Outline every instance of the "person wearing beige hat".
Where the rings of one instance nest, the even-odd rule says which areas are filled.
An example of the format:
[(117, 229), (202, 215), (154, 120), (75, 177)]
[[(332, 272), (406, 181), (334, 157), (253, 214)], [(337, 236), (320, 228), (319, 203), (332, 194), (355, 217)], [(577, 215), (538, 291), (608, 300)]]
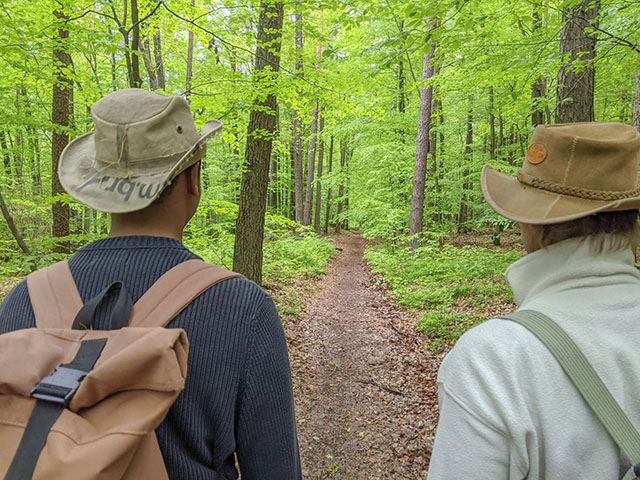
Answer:
[[(640, 275), (634, 264), (638, 235), (637, 225), (640, 194), (638, 171), (640, 160), (640, 135), (633, 127), (618, 123), (596, 122), (537, 126), (522, 166), (515, 179), (485, 165), (481, 178), (482, 191), (488, 204), (499, 214), (520, 224), (527, 255), (507, 268), (506, 276), (519, 310), (533, 310), (552, 318), (579, 347), (636, 429), (640, 426)], [(631, 465), (550, 351), (531, 331), (514, 322), (494, 317), (464, 334), (445, 358), (438, 374), (440, 418), (427, 479), (432, 480), (460, 478), (488, 479), (566, 479), (599, 480), (624, 478)]]
[[(60, 183), (72, 197), (97, 210), (112, 214), (109, 237), (80, 248), (67, 262), (84, 303), (113, 282), (122, 281), (135, 303), (164, 272), (183, 262), (200, 258), (182, 244), (183, 230), (196, 211), (200, 198), (200, 161), (204, 155), (207, 142), (221, 131), (222, 123), (216, 120), (207, 121), (198, 132), (186, 99), (139, 89), (125, 89), (109, 94), (97, 102), (91, 110), (96, 129), (72, 141), (62, 153), (59, 168)], [(238, 479), (238, 464), (243, 479), (299, 480), (301, 473), (287, 346), (281, 321), (270, 296), (255, 284), (243, 278), (230, 278), (207, 289), (169, 323), (168, 327), (185, 329), (189, 342), (188, 371), (185, 388), (155, 432), (170, 479)], [(0, 333), (36, 326), (26, 282), (22, 282), (11, 291), (0, 306)], [(97, 310), (93, 322), (93, 329), (108, 329), (112, 305), (105, 301)]]

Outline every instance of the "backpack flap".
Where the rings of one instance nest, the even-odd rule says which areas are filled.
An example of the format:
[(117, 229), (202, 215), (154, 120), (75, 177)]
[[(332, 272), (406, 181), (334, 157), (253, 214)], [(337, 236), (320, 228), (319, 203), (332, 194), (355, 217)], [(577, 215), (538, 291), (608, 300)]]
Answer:
[[(0, 479), (4, 476), (12, 460), (36, 401), (30, 395), (32, 388), (62, 364), (70, 363), (83, 341), (104, 338), (108, 340), (94, 367), (81, 382), (77, 391), (52, 428), (35, 469), (34, 477), (43, 479), (72, 478), (85, 468), (89, 457), (92, 471), (113, 471), (113, 478), (122, 478), (137, 450), (155, 439), (142, 440), (159, 425), (172, 404), (184, 387), (187, 367), (188, 342), (184, 330), (158, 328), (127, 328), (109, 331), (38, 329), (19, 330), (0, 336), (0, 351), (3, 357), (0, 372), (0, 448)], [(106, 465), (95, 465), (104, 460)]]

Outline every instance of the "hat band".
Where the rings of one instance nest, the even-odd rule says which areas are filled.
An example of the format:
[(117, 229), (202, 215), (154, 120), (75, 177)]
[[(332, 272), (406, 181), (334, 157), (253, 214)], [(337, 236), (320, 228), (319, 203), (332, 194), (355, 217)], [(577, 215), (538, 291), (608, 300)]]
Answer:
[(640, 196), (640, 186), (630, 190), (622, 191), (614, 191), (596, 190), (573, 186), (569, 185), (565, 185), (537, 178), (519, 171), (517, 175), (518, 181), (526, 185), (536, 188), (555, 193), (585, 199), (592, 200), (611, 201)]

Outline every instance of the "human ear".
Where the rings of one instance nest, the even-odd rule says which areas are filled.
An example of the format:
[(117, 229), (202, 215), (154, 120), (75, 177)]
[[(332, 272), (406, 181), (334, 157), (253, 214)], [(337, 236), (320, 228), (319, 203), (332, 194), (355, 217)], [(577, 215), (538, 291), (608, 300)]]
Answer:
[(200, 195), (200, 162), (198, 162), (192, 166), (187, 173), (187, 186), (189, 193), (199, 197)]

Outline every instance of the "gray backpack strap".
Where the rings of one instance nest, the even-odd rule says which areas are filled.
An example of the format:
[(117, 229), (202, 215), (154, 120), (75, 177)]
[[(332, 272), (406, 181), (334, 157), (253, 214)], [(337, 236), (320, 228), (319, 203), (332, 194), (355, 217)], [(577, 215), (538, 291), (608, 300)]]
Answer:
[(519, 310), (513, 313), (498, 318), (513, 321), (527, 328), (544, 344), (557, 360), (589, 406), (632, 465), (623, 480), (640, 479), (640, 434), (623, 411), (592, 366), (579, 348), (571, 338), (555, 321), (543, 314), (532, 310)]

